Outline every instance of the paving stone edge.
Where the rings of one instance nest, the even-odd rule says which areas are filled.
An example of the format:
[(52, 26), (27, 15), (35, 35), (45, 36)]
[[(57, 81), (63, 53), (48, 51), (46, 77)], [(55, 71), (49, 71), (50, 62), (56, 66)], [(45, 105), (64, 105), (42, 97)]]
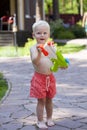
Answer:
[(6, 80), (8, 85), (8, 89), (3, 98), (1, 99), (0, 103), (1, 105), (4, 101), (9, 95), (12, 87), (12, 83), (7, 79)]

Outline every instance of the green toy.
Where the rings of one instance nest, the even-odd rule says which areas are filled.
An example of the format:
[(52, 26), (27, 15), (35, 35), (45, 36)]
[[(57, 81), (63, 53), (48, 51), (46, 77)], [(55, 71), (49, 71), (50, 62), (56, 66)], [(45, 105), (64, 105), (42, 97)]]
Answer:
[(53, 66), (50, 68), (52, 72), (54, 72), (58, 71), (59, 68), (67, 68), (69, 64), (69, 60), (64, 58), (62, 54), (60, 54), (62, 53), (57, 50), (56, 53), (57, 58), (51, 58), (52, 63), (53, 61)]
[[(45, 46), (43, 44), (38, 45), (38, 47), (45, 56), (49, 56), (49, 53), (51, 53), (51, 57), (53, 57), (55, 55), (55, 58), (50, 58), (51, 61), (52, 61), (53, 64), (52, 67), (50, 69), (52, 72), (57, 72), (58, 71), (58, 68), (67, 68), (69, 63), (69, 60), (64, 58), (60, 51), (58, 51), (58, 49), (55, 50), (55, 48), (53, 46), (54, 44), (52, 41), (47, 43)], [(52, 47), (53, 47), (53, 48)], [(51, 52), (52, 52), (52, 53)]]

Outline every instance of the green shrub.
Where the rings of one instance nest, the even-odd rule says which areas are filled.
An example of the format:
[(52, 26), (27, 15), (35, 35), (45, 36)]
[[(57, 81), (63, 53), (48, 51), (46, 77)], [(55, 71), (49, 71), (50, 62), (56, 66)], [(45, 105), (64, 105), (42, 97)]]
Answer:
[[(53, 38), (64, 39), (74, 39), (75, 37), (73, 33), (67, 30), (63, 31), (58, 31), (60, 32), (56, 33), (56, 37)], [(54, 36), (55, 36), (55, 35), (54, 34)]]
[(85, 31), (86, 30), (79, 25), (76, 25), (71, 27), (71, 31), (75, 36), (77, 38), (82, 38), (86, 36)]
[(30, 50), (30, 47), (34, 45), (36, 42), (36, 40), (34, 39), (28, 38), (28, 40), (25, 44), (24, 49), (24, 53), (25, 55), (29, 55), (30, 53), (29, 48)]
[(70, 27), (66, 28), (63, 26), (63, 22), (60, 18), (59, 20), (54, 21), (50, 23), (51, 31), (51, 37), (55, 39), (71, 39), (78, 38), (82, 38), (86, 36), (84, 28), (81, 26), (81, 21), (75, 25)]
[(63, 25), (63, 21), (60, 19), (58, 20), (54, 21), (56, 22), (52, 22), (50, 23), (51, 31), (51, 37), (55, 39), (71, 39), (75, 38), (74, 34), (67, 28), (66, 29)]
[(61, 30), (62, 32), (64, 29), (62, 25), (63, 23), (61, 19), (58, 19), (60, 20), (56, 20), (54, 23), (54, 21), (50, 22), (50, 27), (51, 33), (51, 37), (56, 37), (56, 33)]

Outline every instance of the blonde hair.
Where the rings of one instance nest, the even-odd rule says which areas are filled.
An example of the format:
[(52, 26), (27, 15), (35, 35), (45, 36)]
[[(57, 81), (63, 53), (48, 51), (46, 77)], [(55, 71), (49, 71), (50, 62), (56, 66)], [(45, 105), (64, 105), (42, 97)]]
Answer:
[(44, 26), (48, 28), (46, 29), (48, 29), (50, 33), (50, 26), (46, 21), (42, 20), (39, 21), (34, 23), (32, 27), (33, 32), (35, 32), (36, 28), (40, 26)]

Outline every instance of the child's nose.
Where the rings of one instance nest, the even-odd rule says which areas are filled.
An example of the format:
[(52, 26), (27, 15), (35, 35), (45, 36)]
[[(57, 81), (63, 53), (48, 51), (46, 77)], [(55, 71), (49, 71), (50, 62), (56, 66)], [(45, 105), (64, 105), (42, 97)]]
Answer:
[(41, 36), (44, 36), (44, 33), (42, 33)]

